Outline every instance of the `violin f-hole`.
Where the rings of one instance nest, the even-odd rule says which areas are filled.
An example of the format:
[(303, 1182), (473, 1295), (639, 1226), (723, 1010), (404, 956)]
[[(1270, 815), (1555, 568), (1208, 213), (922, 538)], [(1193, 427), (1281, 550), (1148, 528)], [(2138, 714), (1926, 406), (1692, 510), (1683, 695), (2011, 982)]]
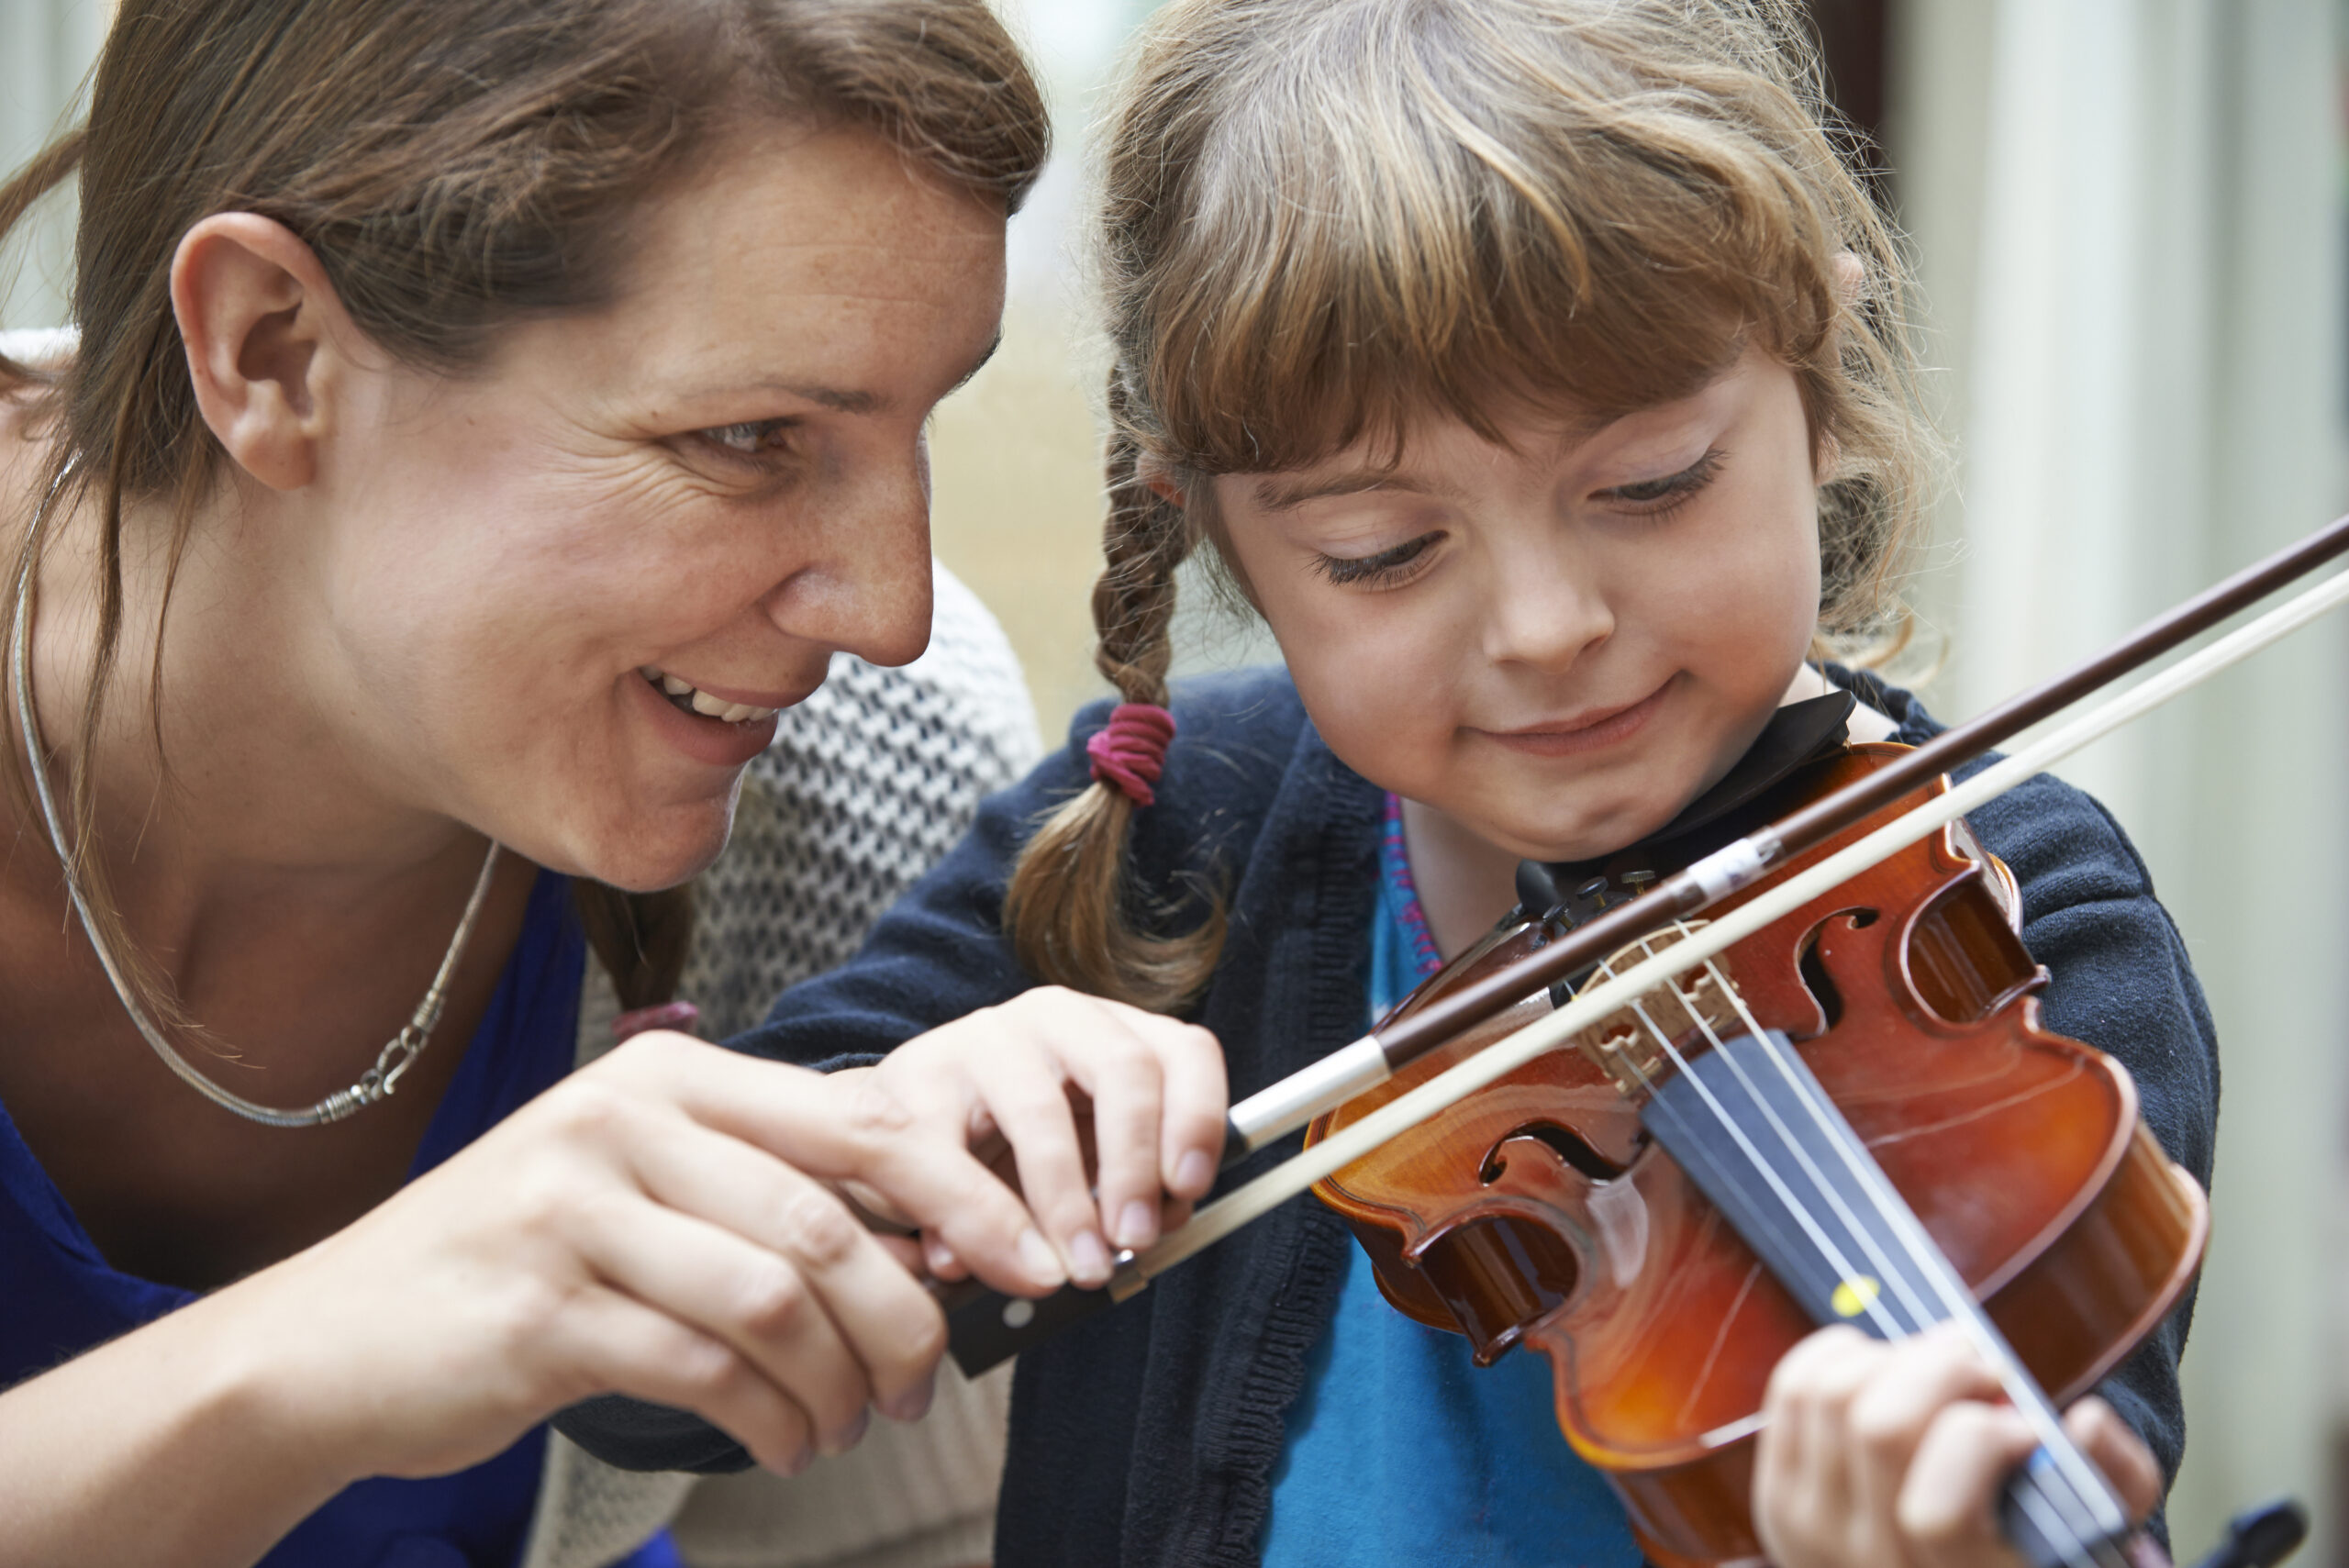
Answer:
[(1489, 1151), (1480, 1169), (1480, 1180), (1488, 1186), (1499, 1180), (1507, 1167), (1509, 1142), (1520, 1140), (1535, 1140), (1558, 1155), (1565, 1163), (1595, 1183), (1609, 1182), (1620, 1176), (1625, 1168), (1610, 1160), (1576, 1131), (1553, 1122), (1533, 1122), (1513, 1129)]
[(1469, 1340), (1477, 1366), (1489, 1366), (1521, 1340), (1528, 1329), (1571, 1298), (1582, 1269), (1572, 1249), (1556, 1230), (1534, 1219), (1503, 1212), (1462, 1220), (1412, 1250), (1411, 1261), (1447, 1307), (1462, 1332)]

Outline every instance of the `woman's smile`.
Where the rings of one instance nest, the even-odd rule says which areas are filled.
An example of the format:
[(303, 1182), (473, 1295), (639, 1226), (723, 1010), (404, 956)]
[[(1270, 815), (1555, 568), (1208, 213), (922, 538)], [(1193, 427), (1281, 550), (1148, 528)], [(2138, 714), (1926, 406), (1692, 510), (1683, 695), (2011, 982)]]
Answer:
[(805, 695), (747, 694), (692, 682), (651, 665), (640, 666), (639, 673), (682, 711), (731, 724), (751, 721), (763, 721), (803, 698)]
[[(781, 709), (803, 698), (804, 693), (787, 702), (763, 706), (733, 703), (671, 676), (667, 682), (656, 682), (649, 667), (621, 684), (630, 691), (629, 703), (665, 742), (692, 761), (708, 766), (730, 770), (743, 766), (773, 742)], [(720, 703), (720, 713), (712, 716), (696, 704)], [(685, 687), (682, 695), (667, 689), (669, 683)]]

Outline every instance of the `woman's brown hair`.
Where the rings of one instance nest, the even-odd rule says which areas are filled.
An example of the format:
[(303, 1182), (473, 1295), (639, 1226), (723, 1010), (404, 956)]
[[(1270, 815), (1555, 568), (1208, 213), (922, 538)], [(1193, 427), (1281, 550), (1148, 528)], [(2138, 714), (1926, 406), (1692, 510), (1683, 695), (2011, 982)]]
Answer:
[[(1903, 256), (1857, 173), (1856, 143), (1826, 107), (1813, 41), (1792, 0), (1175, 0), (1152, 18), (1107, 121), (1095, 262), (1111, 355), (1105, 571), (1094, 598), (1100, 668), (1128, 702), (1164, 703), (1175, 570), (1197, 541), (1217, 542), (1208, 477), (1295, 469), (1366, 438), (1397, 456), (1408, 419), (1431, 412), (1497, 439), (1497, 410), (1524, 401), (1608, 417), (1687, 395), (1756, 345), (1795, 373), (1820, 472), (1821, 639), (1866, 639), (1900, 621), (1892, 585), (1939, 451), (1916, 400)], [(1134, 908), (1123, 846), (1133, 806), (1097, 783), (1048, 818), (1024, 852), (1008, 888), (1006, 920), (1022, 961), (1040, 976), (1157, 1008), (1179, 1008), (1203, 988), (1221, 944), (1218, 916), (1174, 931), (1167, 911)]]
[[(457, 376), (484, 361), (501, 326), (529, 316), (594, 309), (618, 294), (631, 210), (747, 117), (798, 117), (869, 128), (940, 177), (1015, 209), (1038, 176), (1049, 139), (1041, 97), (1018, 49), (982, 0), (123, 0), (93, 77), (88, 117), (0, 186), (0, 241), (14, 233), (38, 198), (80, 174), (72, 299), (79, 350), (59, 368), (0, 361), (0, 377), (37, 399), (31, 415), (54, 435), (42, 495), (72, 466), (67, 494), (95, 494), (103, 524), (95, 667), (77, 733), (97, 734), (123, 634), (123, 506), (132, 497), (171, 497), (173, 573), (223, 454), (197, 411), (167, 289), (178, 240), (209, 213), (247, 210), (280, 221), (312, 248), (351, 318), (376, 345), (407, 363)], [(587, 933), (629, 1008), (668, 998), (684, 963), (691, 919), (688, 889), (628, 894), (581, 879), (573, 884)], [(132, 954), (95, 852), (94, 771), (78, 747), (69, 751), (76, 871), (108, 945)], [(28, 533), (9, 566), (0, 649), (15, 632), (14, 584), (38, 567), (44, 539)], [(150, 963), (134, 981), (164, 1017), (186, 1022)], [(161, 747), (160, 625), (152, 728)], [(28, 780), (9, 770), (20, 808)]]

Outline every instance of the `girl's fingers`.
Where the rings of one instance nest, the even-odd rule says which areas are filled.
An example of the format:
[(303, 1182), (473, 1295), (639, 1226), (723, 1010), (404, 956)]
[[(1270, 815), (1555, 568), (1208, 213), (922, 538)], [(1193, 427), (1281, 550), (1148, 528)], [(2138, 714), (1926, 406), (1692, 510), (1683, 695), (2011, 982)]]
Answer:
[(1159, 1049), (1164, 1083), (1164, 1120), (1159, 1140), (1163, 1167), (1160, 1174), (1165, 1192), (1186, 1204), (1203, 1198), (1213, 1184), (1222, 1154), (1228, 1123), (1229, 1089), (1224, 1059), (1218, 1040), (1206, 1029), (1151, 1017)]
[(1130, 1006), (1061, 990), (1048, 989), (1030, 994), (1029, 1017), (1066, 1075), (1091, 1101), (1090, 1129), (1101, 1231), (1119, 1248), (1144, 1248), (1160, 1235), (1158, 1208), (1167, 1195), (1194, 1199), (1212, 1185), (1225, 1126), (1226, 1089), (1221, 1052), (1213, 1036), (1204, 1029)]
[(1996, 1379), (1973, 1345), (1958, 1332), (1943, 1328), (1886, 1348), (1873, 1373), (1852, 1397), (1847, 1417), (1849, 1444), (1854, 1456), (1855, 1504), (1877, 1517), (1893, 1517), (1923, 1435), (1940, 1414), (1957, 1401), (1996, 1399), (2000, 1392)]
[(2133, 1520), (2143, 1521), (2161, 1499), (2162, 1475), (2158, 1462), (2146, 1443), (2101, 1399), (2092, 1396), (2075, 1405), (2065, 1416), (2065, 1427), (2075, 1441), (2110, 1481)]
[(575, 1370), (588, 1389), (606, 1390), (696, 1412), (743, 1444), (761, 1465), (786, 1476), (805, 1468), (815, 1453), (813, 1426), (799, 1405), (726, 1342), (689, 1328), (666, 1313), (610, 1289), (590, 1288), (568, 1303), (540, 1348), (553, 1363)]
[(573, 1245), (586, 1265), (607, 1284), (725, 1344), (807, 1414), (818, 1450), (841, 1450), (860, 1435), (871, 1391), (861, 1363), (852, 1353), (813, 1286), (790, 1261), (721, 1227), (617, 1191), (584, 1206), (573, 1216)]
[[(675, 1137), (637, 1140), (629, 1157), (639, 1182), (651, 1197), (672, 1208), (707, 1220), (788, 1261), (854, 1353), (872, 1388), (874, 1402), (893, 1414), (926, 1403), (930, 1380), (945, 1339), (940, 1308), (901, 1263), (831, 1191), (747, 1144), (677, 1118)], [(847, 1433), (825, 1432), (840, 1447)]]
[(2035, 1449), (2036, 1442), (2027, 1419), (2010, 1407), (1964, 1399), (1947, 1406), (1932, 1419), (1921, 1436), (1898, 1494), (1897, 1519), (1912, 1560), (1921, 1568), (1981, 1568), (2017, 1562), (1999, 1533), (1997, 1503), (2006, 1477)]
[(1772, 1561), (1785, 1562), (1832, 1562), (1843, 1538), (1865, 1524), (1852, 1504), (1850, 1458), (1842, 1440), (1846, 1407), (1871, 1371), (1879, 1364), (1886, 1349), (1854, 1329), (1838, 1327), (1808, 1336), (1782, 1357), (1765, 1389), (1763, 1431), (1756, 1457), (1753, 1505), (1756, 1528)]
[(1082, 1286), (1096, 1287), (1108, 1280), (1111, 1268), (1109, 1249), (1101, 1231), (1084, 1151), (1064, 1077), (1057, 1063), (1038, 1050), (1008, 1044), (980, 1088), (986, 1108), (1012, 1148), (1022, 1196), (1040, 1227), (1056, 1246), (1071, 1280)]
[[(1140, 1248), (1156, 1238), (1156, 1206), (1161, 1194), (1159, 1138), (1162, 1125), (1163, 1080), (1158, 1051), (1122, 1018), (1104, 1006), (1091, 1006), (1068, 1021), (1067, 1032), (1056, 1029), (1052, 1046), (1063, 1073), (1089, 1097), (1099, 1229), (1117, 1248)], [(1021, 1169), (1023, 1190), (1028, 1190), (1024, 1150)], [(1073, 1270), (1080, 1284), (1097, 1283)]]

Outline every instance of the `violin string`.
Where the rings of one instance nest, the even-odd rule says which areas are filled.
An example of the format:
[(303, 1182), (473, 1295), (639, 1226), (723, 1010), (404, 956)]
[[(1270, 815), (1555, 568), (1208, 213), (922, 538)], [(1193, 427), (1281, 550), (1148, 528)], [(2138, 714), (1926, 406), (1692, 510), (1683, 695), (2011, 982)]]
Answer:
[[(1649, 1014), (1644, 997), (1634, 998), (1626, 1008), (1639, 1019), (1653, 1045), (1669, 1060), (1715, 1120), (1769, 1184), (1775, 1195), (1839, 1274), (1849, 1279), (1861, 1273), (1836, 1245), (1824, 1224), (1787, 1185), (1709, 1086), (1692, 1072), (1675, 1044)], [(1901, 1329), (1881, 1296), (1867, 1298), (1864, 1307), (1870, 1319), (1887, 1329), (1887, 1338), (1897, 1337)], [(1675, 984), (1666, 983), (1718, 1047), (1719, 1041)], [(1652, 1098), (1656, 1085), (1630, 1058), (1625, 1061)], [(1842, 1215), (1847, 1229), (1861, 1234), (1864, 1245), (1870, 1240), (1847, 1209)], [(1898, 1273), (1879, 1256), (1876, 1271), (1894, 1279), (1899, 1289)], [(1811, 1173), (1815, 1184), (1833, 1195), (1814, 1168)], [(1911, 1307), (1920, 1323), (1924, 1318), (1921, 1302)], [(1611, 963), (1600, 967), (1611, 972)]]
[[(1920, 1274), (1941, 1298), (1944, 1315), (1965, 1329), (1995, 1371), (2011, 1403), (2025, 1415), (2066, 1481), (2107, 1533), (2126, 1529), (2127, 1520), (2108, 1485), (2069, 1440), (2038, 1385), (2019, 1363), (1966, 1285), (1878, 1165), (1851, 1146), (1778, 1043), (1762, 1026), (1716, 962), (1709, 961), (1704, 968), (1838, 1155), (1845, 1168), (1889, 1225)], [(1723, 1059), (1751, 1091), (1755, 1089), (1742, 1062), (1727, 1054)], [(1690, 1008), (1717, 1051), (1721, 1043), (1708, 1020)], [(1821, 1174), (1813, 1171), (1813, 1179), (1832, 1194)]]
[[(1909, 1262), (1940, 1296), (1946, 1318), (1962, 1324), (1993, 1367), (2016, 1407), (2025, 1413), (2077, 1502), (2107, 1535), (2125, 1529), (2126, 1521), (2101, 1476), (2077, 1473), (2087, 1462), (2055, 1422), (2034, 1381), (2014, 1362), (2011, 1350), (1987, 1323), (1975, 1299), (1878, 1167), (1857, 1155), (1717, 962), (1709, 959), (1701, 971), (1734, 1011), (1892, 1230)], [(1725, 1044), (1694, 994), (1673, 977), (1663, 982), (1729, 1071), (1743, 1084), (1811, 1181), (1871, 1257), (1875, 1269), (1901, 1296), (1911, 1323), (1905, 1329), (1880, 1308), (1881, 1296), (1864, 1296), (1869, 1320), (1885, 1328), (1888, 1340), (1918, 1331), (1936, 1320), (1929, 1305), (1914, 1296), (1906, 1274), (1885, 1251), (1766, 1100), (1741, 1061), (1724, 1049)], [(1837, 1273), (1849, 1279), (1856, 1273), (1839, 1250), (1824, 1244), (1817, 1217), (1795, 1201), (1710, 1089), (1694, 1073), (1676, 1045), (1654, 1021), (1642, 998), (1631, 1006), (1650, 1037), (1788, 1206)], [(1675, 923), (1683, 939), (1691, 933), (1684, 922)], [(2027, 1508), (2038, 1500), (2028, 1493), (2021, 1499)]]
[[(1870, 1319), (1910, 1334), (1933, 1321), (1930, 1305), (1914, 1295), (1909, 1280), (1866, 1228), (1769, 1105), (1739, 1062), (1725, 1051), (1725, 1043), (1677, 978), (1665, 981), (1663, 987), (1670, 990), (1709, 1043), (1745, 1087), (1818, 1191), (1822, 1194), (1839, 1219), (1868, 1252), (1873, 1273), (1879, 1275), (1898, 1294), (1910, 1319), (1905, 1329), (1876, 1307), (1881, 1296), (1869, 1297)], [(1664, 1040), (1642, 1004), (1635, 1004), (1643, 1023), (1654, 1033), (1677, 1071), (1699, 1087), (1708, 1108), (1725, 1127), (1733, 1126), (1726, 1107), (1691, 1073), (1689, 1065), (1674, 1043)], [(1762, 1029), (1717, 966), (1709, 962), (1702, 970), (1737, 1010), (1750, 1030), (1760, 1038)], [(1856, 1272), (1841, 1260), (1831, 1263), (1843, 1278), (1853, 1278)], [(1749, 1158), (1761, 1164), (1760, 1153), (1738, 1133)]]
[[(1692, 1072), (1672, 1039), (1653, 1021), (1643, 995), (1632, 998), (1625, 1009), (1637, 1017), (1653, 1044), (1668, 1058), (1720, 1125), (1738, 1145), (1837, 1273), (1849, 1280), (1858, 1273), (1809, 1207), (1792, 1193), (1704, 1081)], [(2055, 1500), (2043, 1495), (2028, 1471), (2016, 1498), (2046, 1540), (2062, 1553), (2067, 1568), (2127, 1568), (2104, 1543), (2085, 1540), (2060, 1514)], [(1876, 1269), (1908, 1296), (1901, 1275), (1836, 1196), (1832, 1188), (1798, 1147), (1797, 1155), (1809, 1168), (1812, 1180), (1842, 1211), (1844, 1223), (1876, 1257)], [(1694, 1001), (1673, 978), (1667, 978), (1661, 988), (1669, 988), (1717, 1051), (1722, 1042)], [(1880, 1295), (1863, 1297), (1863, 1310), (1884, 1329), (1887, 1340), (1906, 1337), (1915, 1329), (1906, 1329), (1884, 1309)], [(1766, 1036), (1717, 966), (1708, 960), (1705, 970), (1757, 1036), (1766, 1041)], [(1622, 1057), (1625, 1067), (1653, 1098), (1655, 1084), (1632, 1056)], [(1931, 1322), (1923, 1304), (1909, 1298), (1918, 1328)], [(1721, 1057), (1753, 1093), (1755, 1087), (1731, 1056)], [(1765, 1110), (1791, 1148), (1795, 1144), (1790, 1133), (1764, 1103)], [(1600, 973), (1614, 978), (1611, 958), (1598, 965)], [(1638, 943), (1644, 956), (1653, 956), (1652, 938)], [(1685, 923), (1674, 923), (1685, 939), (1688, 932)], [(1821, 1123), (1831, 1137), (1834, 1129)]]
[[(1754, 1147), (1753, 1142), (1704, 1081), (1689, 1070), (1689, 1062), (1679, 1051), (1679, 1048), (1648, 1012), (1645, 997), (1636, 997), (1625, 1010), (1635, 1015), (1659, 1051), (1663, 1051), (1712, 1115), (1712, 1118), (1731, 1137), (1778, 1196), (1778, 1201), (1792, 1214), (1828, 1262), (1828, 1268), (1847, 1280), (1858, 1273), (1810, 1208), (1793, 1194)], [(1884, 1329), (1884, 1338), (1906, 1338), (1932, 1321), (1925, 1305), (1909, 1294), (1901, 1272), (1891, 1267), (1891, 1260), (1846, 1207), (1820, 1171), (1795, 1142), (1791, 1132), (1762, 1098), (1741, 1064), (1725, 1051), (1720, 1058), (1745, 1085), (1775, 1125), (1820, 1190), (1831, 1201), (1847, 1227), (1875, 1258), (1875, 1268), (1907, 1297), (1913, 1326), (1906, 1328), (1885, 1310), (1881, 1296), (1863, 1296), (1863, 1310)], [(2061, 1515), (2058, 1501), (2043, 1493), (2035, 1477), (2026, 1471), (2018, 1488), (2018, 1503), (2039, 1527), (2039, 1535), (2061, 1552), (2069, 1568), (2126, 1568), (2117, 1555), (2117, 1547), (2110, 1547), (2110, 1542), (2089, 1542)], [(1766, 1042), (1766, 1034), (1745, 1005), (1742, 995), (1729, 985), (1729, 976), (1717, 970), (1717, 964), (1709, 962), (1705, 969), (1719, 992), (1724, 995), (1756, 1036)], [(1680, 988), (1677, 979), (1664, 979), (1662, 988), (1668, 988), (1715, 1050), (1721, 1051), (1721, 1040), (1693, 997)], [(1630, 1056), (1626, 1056), (1626, 1065), (1646, 1091), (1653, 1095), (1653, 1082)], [(2093, 1518), (2099, 1510), (2080, 1497), (2074, 1497)], [(1834, 1128), (1820, 1117), (1820, 1129), (1832, 1139)], [(1789, 1078), (1796, 1094), (1802, 1094), (1802, 1082)], [(1903, 1236), (1903, 1243), (1914, 1254), (1914, 1239)], [(1652, 942), (1641, 941), (1642, 953), (1652, 953)], [(1598, 965), (1610, 976), (1615, 964), (1604, 962)], [(1804, 1099), (1818, 1116), (1815, 1103), (1804, 1093)], [(2058, 1439), (2058, 1450), (2070, 1445), (2063, 1439)], [(1687, 938), (1687, 927), (1675, 923)], [(1992, 1348), (1992, 1359), (1997, 1362), (1997, 1348)], [(1882, 1207), (1882, 1196), (1872, 1194)], [(1786, 1064), (1780, 1060), (1780, 1071), (1786, 1071)], [(2001, 1368), (2001, 1383), (2007, 1382)], [(1965, 1304), (1973, 1307), (1970, 1297)]]

